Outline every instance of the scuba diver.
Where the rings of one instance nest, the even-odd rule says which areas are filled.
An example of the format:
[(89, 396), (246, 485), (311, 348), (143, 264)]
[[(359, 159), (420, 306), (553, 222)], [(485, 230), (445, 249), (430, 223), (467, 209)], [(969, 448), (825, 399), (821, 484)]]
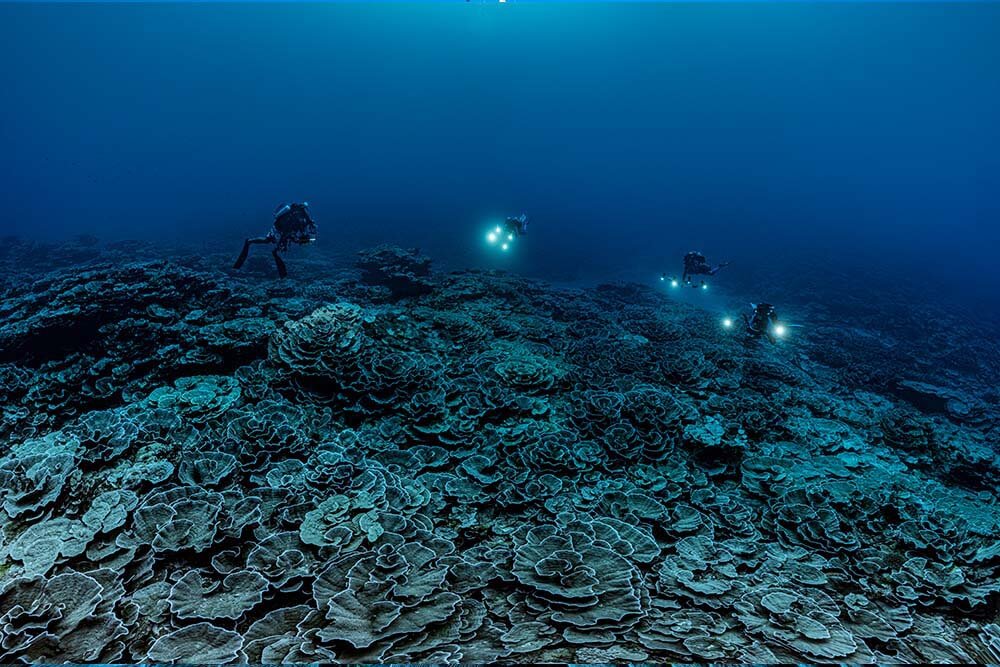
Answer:
[(767, 337), (770, 342), (775, 343), (778, 337), (784, 334), (784, 326), (778, 323), (776, 310), (773, 305), (765, 303), (751, 305), (752, 311), (750, 315), (743, 314), (747, 339), (759, 339), (762, 335)]
[(725, 262), (715, 266), (711, 266), (703, 254), (695, 251), (691, 251), (684, 256), (682, 282), (686, 285), (690, 285), (692, 276), (699, 275), (705, 275), (714, 276), (723, 268), (728, 266), (729, 262)]
[(246, 239), (242, 250), (234, 265), (233, 269), (240, 269), (247, 259), (251, 244), (275, 244), (272, 252), (279, 276), (284, 279), (287, 275), (287, 269), (279, 254), (288, 250), (290, 244), (294, 243), (302, 245), (316, 241), (316, 224), (310, 216), (307, 202), (285, 204), (277, 209), (274, 214), (274, 220), (272, 228), (266, 236)]
[(508, 238), (510, 241), (526, 234), (528, 219), (524, 213), (516, 217), (508, 217), (505, 221), (503, 225), (504, 232), (508, 234)]

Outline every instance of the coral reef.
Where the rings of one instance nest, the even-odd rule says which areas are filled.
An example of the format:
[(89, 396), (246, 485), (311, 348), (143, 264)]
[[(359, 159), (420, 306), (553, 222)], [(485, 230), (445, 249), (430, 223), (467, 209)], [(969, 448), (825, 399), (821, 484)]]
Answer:
[[(818, 330), (787, 346), (746, 345), (703, 313), (644, 286), (615, 284), (571, 291), (496, 272), (432, 273), (426, 256), (386, 246), (361, 253), (361, 276), (311, 273), (280, 286), (209, 269), (207, 260), (115, 262), (121, 251), (82, 240), (56, 248), (23, 246), (20, 269), (33, 277), (0, 286), (0, 437), (10, 444), (0, 452), (0, 657), (5, 662), (697, 662), (966, 662), (1000, 660), (1000, 464), (997, 402), (962, 350), (933, 335), (935, 364), (953, 363), (948, 373), (916, 374), (914, 344), (887, 347), (870, 335)], [(981, 345), (977, 369), (998, 367)]]
[(395, 246), (383, 245), (378, 247), (360, 252), (355, 266), (360, 269), (362, 282), (368, 285), (386, 287), (393, 297), (416, 296), (428, 293), (434, 288), (430, 279), (431, 259), (423, 255), (416, 249), (404, 250)]

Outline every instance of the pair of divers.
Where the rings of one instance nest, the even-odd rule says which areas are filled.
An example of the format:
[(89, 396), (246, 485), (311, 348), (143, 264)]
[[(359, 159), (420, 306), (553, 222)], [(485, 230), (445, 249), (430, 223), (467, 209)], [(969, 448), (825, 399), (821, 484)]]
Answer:
[[(271, 230), (265, 236), (246, 239), (241, 252), (233, 266), (237, 270), (241, 268), (247, 259), (252, 245), (263, 244), (273, 245), (272, 254), (280, 278), (287, 278), (287, 268), (280, 255), (288, 250), (292, 244), (303, 245), (316, 241), (317, 226), (310, 214), (307, 202), (284, 204), (275, 211)], [(511, 216), (488, 233), (487, 237), (490, 243), (499, 243), (502, 250), (507, 251), (511, 243), (527, 233), (528, 217), (524, 214), (517, 216)]]
[(283, 278), (287, 277), (287, 269), (280, 255), (288, 250), (292, 244), (303, 245), (311, 243), (316, 240), (317, 227), (309, 212), (307, 202), (283, 204), (274, 213), (272, 228), (266, 236), (246, 239), (240, 254), (234, 265), (233, 269), (240, 269), (247, 259), (251, 245), (260, 244), (273, 244), (272, 255), (275, 262), (279, 277)]
[[(745, 337), (747, 341), (765, 338), (773, 343), (786, 334), (788, 326), (780, 322), (775, 307), (768, 303), (751, 304), (749, 313), (742, 314)], [(669, 279), (672, 287), (687, 286), (695, 288), (707, 289), (707, 283), (703, 280), (698, 284), (692, 279), (696, 276), (713, 276), (730, 264), (726, 261), (716, 265), (711, 265), (702, 253), (692, 250), (683, 257), (683, 272), (681, 278), (669, 277), (665, 274), (661, 275), (660, 280), (665, 281)], [(723, 319), (723, 326), (730, 329), (734, 321), (728, 317)]]

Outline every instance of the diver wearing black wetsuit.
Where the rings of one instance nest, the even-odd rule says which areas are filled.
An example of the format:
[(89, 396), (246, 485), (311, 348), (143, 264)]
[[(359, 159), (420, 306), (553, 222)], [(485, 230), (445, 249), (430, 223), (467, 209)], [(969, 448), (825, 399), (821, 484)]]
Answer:
[(713, 267), (707, 261), (706, 257), (701, 252), (691, 251), (684, 256), (682, 282), (685, 284), (690, 284), (692, 276), (699, 275), (707, 275), (714, 276), (723, 268), (729, 264), (727, 261)]
[(507, 217), (503, 225), (503, 230), (512, 239), (525, 235), (528, 223), (528, 217), (524, 214), (514, 217)]
[(771, 343), (776, 342), (776, 337), (773, 329), (778, 323), (776, 310), (772, 304), (762, 303), (761, 304), (751, 305), (753, 309), (751, 314), (748, 316), (744, 313), (743, 317), (746, 329), (746, 334), (748, 339), (757, 339), (765, 335)]
[(316, 233), (316, 224), (311, 217), (308, 208), (308, 203), (287, 203), (279, 208), (274, 212), (274, 220), (272, 228), (266, 236), (246, 239), (242, 250), (234, 265), (234, 269), (240, 269), (248, 257), (250, 246), (254, 244), (262, 244), (266, 243), (275, 245), (272, 251), (279, 277), (283, 278), (287, 276), (287, 269), (279, 254), (285, 252), (292, 243), (303, 245), (315, 241)]

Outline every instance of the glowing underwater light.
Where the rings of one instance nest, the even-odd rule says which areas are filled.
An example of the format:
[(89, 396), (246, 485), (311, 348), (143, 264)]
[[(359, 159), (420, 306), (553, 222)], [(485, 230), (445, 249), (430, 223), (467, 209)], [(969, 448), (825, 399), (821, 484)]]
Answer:
[(502, 231), (500, 226), (499, 225), (495, 227), (495, 233), (499, 234)]
[(706, 290), (708, 289), (708, 287), (707, 283), (703, 283), (701, 286), (701, 289)]
[(497, 236), (495, 232), (490, 232), (487, 236), (488, 241), (491, 243), (495, 243), (497, 239)]
[(513, 234), (508, 234), (507, 237), (508, 240), (513, 240)]
[(732, 319), (727, 317), (722, 320), (722, 325), (726, 328), (731, 328), (733, 324), (733, 323)]
[(509, 247), (510, 246), (506, 243), (505, 243), (501, 245), (502, 250), (507, 251)]
[(671, 286), (676, 288), (679, 284), (677, 280), (676, 279), (671, 281)]
[(786, 333), (786, 327), (781, 324), (777, 324), (774, 328), (774, 332), (776, 336), (783, 337)]

